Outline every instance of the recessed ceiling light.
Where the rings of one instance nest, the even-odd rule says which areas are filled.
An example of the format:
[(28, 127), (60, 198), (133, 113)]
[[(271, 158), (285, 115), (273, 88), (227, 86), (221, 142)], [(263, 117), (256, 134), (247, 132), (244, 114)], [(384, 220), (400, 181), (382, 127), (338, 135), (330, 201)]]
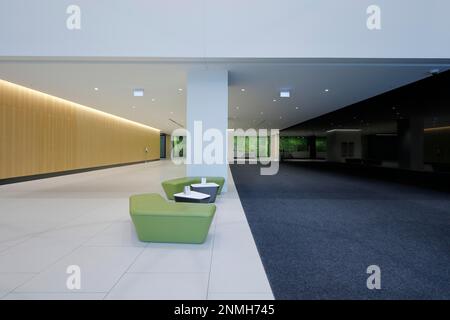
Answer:
[(265, 112), (260, 112), (261, 115), (265, 114), (263, 113)]
[(154, 102), (157, 100), (154, 98), (152, 98), (151, 101)]
[(182, 92), (184, 90), (182, 88), (178, 88), (178, 91)]
[(290, 98), (290, 92), (288, 91), (281, 91), (280, 93), (280, 97), (283, 98)]
[(95, 91), (99, 91), (99, 88), (95, 87), (94, 89)]
[(236, 106), (236, 109), (239, 110), (241, 108), (238, 106)]
[(298, 108), (300, 107), (296, 107), (296, 110), (300, 109)]
[(241, 92), (245, 92), (247, 90), (245, 88), (241, 88)]
[(172, 112), (171, 110), (170, 114), (174, 114), (173, 110)]
[(277, 102), (277, 100), (275, 99), (273, 99), (273, 102)]
[(144, 95), (144, 89), (134, 89), (133, 92), (134, 97), (143, 97)]
[(331, 91), (328, 89), (323, 90), (326, 92), (327, 92)]

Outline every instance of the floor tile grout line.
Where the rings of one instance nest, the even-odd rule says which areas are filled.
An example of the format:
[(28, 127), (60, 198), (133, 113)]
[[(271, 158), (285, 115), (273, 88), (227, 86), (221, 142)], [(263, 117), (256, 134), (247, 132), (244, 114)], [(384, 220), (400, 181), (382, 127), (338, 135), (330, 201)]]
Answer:
[(216, 236), (217, 232), (217, 228), (219, 221), (219, 215), (216, 215), (214, 223), (213, 237), (212, 242), (211, 254), (210, 261), (210, 265), (208, 278), (206, 294), (206, 300), (208, 300), (209, 296), (210, 286), (211, 280), (211, 276), (213, 263), (215, 244)]
[(265, 278), (271, 291), (272, 296), (275, 298), (271, 284), (265, 267), (258, 247), (253, 233), (246, 213), (245, 214), (244, 206), (240, 197), (239, 192), (234, 180), (233, 174), (231, 168), (230, 164), (228, 167), (230, 180), (232, 183), (234, 187), (234, 192), (236, 193), (238, 202), (241, 210), (243, 214), (243, 219), (242, 223), (244, 223), (248, 229), (249, 230), (252, 241), (251, 241), (256, 250), (260, 263), (262, 267)]
[[(0, 250), (0, 257), (4, 253), (11, 249), (12, 249), (17, 246), (34, 237), (32, 236), (34, 235), (28, 235), (23, 239), (19, 240), (18, 242), (11, 246), (6, 246), (5, 248), (1, 249)], [(10, 241), (12, 240), (7, 240)], [(13, 239), (12, 241), (14, 241)]]
[(0, 275), (11, 274), (31, 274), (36, 275), (40, 273), (38, 272), (27, 272), (21, 271), (17, 272), (9, 271), (0, 271)]
[(29, 278), (31, 279), (26, 280), (20, 284), (16, 286), (11, 290), (8, 292), (2, 297), (0, 298), (3, 298), (10, 294), (20, 287), (25, 284), (29, 281), (30, 281), (39, 274), (34, 274), (34, 275)]
[(194, 272), (187, 272), (179, 271), (181, 272), (176, 271), (170, 272), (152, 271), (146, 272), (141, 271), (137, 272), (125, 272), (128, 274), (140, 274), (144, 275), (159, 274), (209, 274), (208, 271), (200, 272), (202, 271), (197, 272), (193, 271)]
[(27, 234), (25, 238), (21, 240), (17, 243), (11, 246), (7, 246), (6, 248), (2, 249), (0, 249), (0, 256), (6, 253), (7, 255), (7, 251), (16, 247), (25, 242), (34, 238), (38, 238), (43, 234), (57, 230), (59, 228), (63, 227), (72, 222), (76, 220), (86, 216), (90, 214), (94, 211), (100, 210), (98, 207), (90, 212), (82, 214), (79, 216), (72, 218), (68, 220), (63, 223), (42, 231), (34, 232)]
[(12, 294), (22, 295), (31, 294), (29, 295), (36, 294), (66, 294), (70, 295), (87, 294), (105, 294), (108, 292), (104, 291), (78, 291), (74, 292), (60, 291), (34, 291), (30, 292), (23, 291), (19, 292), (12, 292)]
[(79, 245), (72, 250), (66, 254), (59, 258), (32, 277), (30, 279), (19, 286), (12, 291), (11, 291), (7, 294), (13, 293), (20, 287), (25, 285), (32, 281), (41, 274), (48, 270), (62, 260), (82, 247), (85, 242), (89, 241), (99, 234), (100, 233), (106, 230), (113, 223), (111, 222), (110, 224), (100, 231), (94, 235), (90, 237), (84, 241)]
[(213, 291), (210, 293), (215, 294), (256, 294), (260, 295), (265, 294), (272, 294), (272, 292), (264, 291)]
[(146, 246), (142, 248), (141, 252), (136, 256), (127, 268), (122, 274), (119, 278), (113, 285), (107, 293), (103, 298), (102, 300), (104, 300), (108, 297), (111, 292), (118, 284), (127, 273), (137, 260), (144, 252), (148, 246), (148, 243)]
[(216, 233), (217, 228), (217, 224), (215, 222), (214, 226), (212, 244), (211, 253), (209, 270), (208, 279), (206, 290), (206, 300), (208, 300), (210, 283), (211, 279), (212, 265), (213, 264), (214, 248)]
[(143, 246), (123, 245), (83, 245), (85, 244), (81, 245), (86, 248), (145, 248), (148, 246)]

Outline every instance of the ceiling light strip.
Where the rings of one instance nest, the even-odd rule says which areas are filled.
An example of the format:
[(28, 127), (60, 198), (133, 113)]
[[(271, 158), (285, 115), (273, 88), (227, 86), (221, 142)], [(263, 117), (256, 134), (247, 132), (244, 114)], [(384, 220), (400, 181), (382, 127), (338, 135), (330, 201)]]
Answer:
[(74, 105), (74, 106), (84, 110), (90, 112), (96, 113), (102, 116), (113, 118), (120, 121), (139, 126), (144, 128), (149, 129), (160, 132), (160, 129), (155, 128), (124, 118), (92, 108), (61, 98), (39, 91), (26, 87), (4, 80), (0, 79), (0, 83), (9, 86), (13, 87), (17, 87), (20, 89), (29, 91), (47, 98), (52, 98), (58, 101)]

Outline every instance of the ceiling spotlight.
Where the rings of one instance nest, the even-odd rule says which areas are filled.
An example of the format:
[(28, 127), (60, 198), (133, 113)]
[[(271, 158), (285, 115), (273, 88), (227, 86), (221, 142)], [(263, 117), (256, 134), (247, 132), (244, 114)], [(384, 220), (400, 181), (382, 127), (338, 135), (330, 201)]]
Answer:
[(95, 87), (94, 89), (95, 91), (99, 91), (99, 88)]
[(245, 88), (241, 88), (241, 92), (245, 92), (246, 91)]
[(273, 102), (277, 102), (277, 100), (275, 99), (273, 99)]
[(288, 91), (281, 91), (280, 93), (280, 97), (283, 98), (290, 98), (290, 92)]
[(178, 88), (178, 91), (181, 92), (184, 90), (182, 88)]
[(329, 89), (325, 89), (324, 92), (329, 92), (330, 90)]
[(144, 89), (134, 89), (133, 93), (134, 97), (143, 97), (144, 95)]
[(157, 100), (154, 98), (152, 98), (151, 101), (154, 102)]
[(296, 110), (300, 109), (298, 108), (300, 107), (296, 107)]

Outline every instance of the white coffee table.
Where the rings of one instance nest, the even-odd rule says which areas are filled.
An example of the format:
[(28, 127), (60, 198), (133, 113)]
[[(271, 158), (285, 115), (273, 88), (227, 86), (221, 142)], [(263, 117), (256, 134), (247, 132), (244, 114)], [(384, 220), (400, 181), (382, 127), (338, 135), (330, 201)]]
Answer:
[(198, 203), (209, 203), (210, 197), (210, 195), (204, 193), (193, 191), (191, 190), (189, 194), (185, 194), (184, 192), (174, 194), (174, 198), (176, 202)]

